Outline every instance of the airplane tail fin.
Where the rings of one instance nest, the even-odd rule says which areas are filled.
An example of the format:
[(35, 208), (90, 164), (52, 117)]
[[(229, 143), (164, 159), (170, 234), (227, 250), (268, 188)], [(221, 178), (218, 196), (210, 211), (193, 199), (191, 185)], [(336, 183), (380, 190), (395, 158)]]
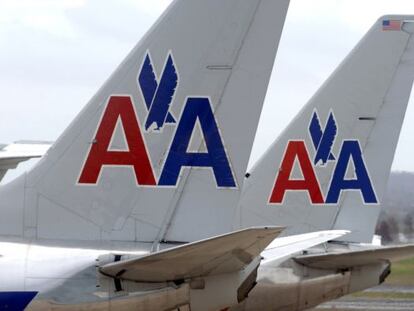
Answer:
[(384, 16), (378, 20), (367, 34), (307, 104), (255, 165), (245, 181), (238, 212), (237, 226), (268, 225), (282, 224), (288, 227), (284, 234), (295, 234), (312, 231), (333, 229), (348, 230), (352, 233), (344, 237), (347, 241), (362, 242), (371, 242), (380, 210), (380, 206), (389, 175), (414, 78), (414, 16)]
[[(230, 231), (230, 224), (240, 191), (289, 2), (288, 0), (190, 0), (176, 0), (164, 13), (36, 166), (25, 176), (2, 188), (0, 207), (13, 205), (13, 210), (0, 219), (0, 232), (18, 234), (22, 232), (29, 237), (98, 240), (160, 241), (164, 240), (191, 241)], [(19, 199), (24, 190), (24, 200)]]

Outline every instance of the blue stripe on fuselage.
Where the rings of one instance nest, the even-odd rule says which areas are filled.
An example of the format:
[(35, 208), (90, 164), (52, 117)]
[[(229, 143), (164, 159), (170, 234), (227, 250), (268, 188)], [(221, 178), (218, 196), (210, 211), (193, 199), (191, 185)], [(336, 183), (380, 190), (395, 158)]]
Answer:
[(0, 310), (15, 311), (23, 311), (27, 306), (34, 298), (37, 294), (37, 292), (34, 292), (27, 291), (23, 292), (0, 292)]

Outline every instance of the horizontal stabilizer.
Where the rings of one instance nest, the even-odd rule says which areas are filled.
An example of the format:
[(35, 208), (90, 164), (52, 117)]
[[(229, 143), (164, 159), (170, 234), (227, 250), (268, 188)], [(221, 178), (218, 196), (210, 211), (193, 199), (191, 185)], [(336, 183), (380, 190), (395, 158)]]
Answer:
[(304, 234), (278, 238), (273, 241), (269, 245), (262, 254), (263, 259), (261, 264), (267, 264), (274, 261), (281, 260), (291, 255), (329, 241), (334, 240), (345, 235), (349, 233), (349, 231), (341, 230), (333, 230), (329, 231), (323, 231), (315, 232)]
[(125, 260), (105, 265), (100, 268), (100, 272), (108, 276), (121, 279), (142, 282), (161, 282), (188, 279), (190, 278), (234, 272), (242, 269), (252, 262), (280, 233), (285, 228), (277, 227), (264, 227), (260, 228), (253, 228), (235, 232), (169, 249), (151, 254), (143, 257)]
[(52, 143), (48, 142), (32, 141), (20, 141), (7, 145), (0, 145), (0, 181), (2, 179), (9, 169), (15, 169), (19, 163), (26, 161), (33, 158), (38, 158), (44, 155), (50, 147)]
[(314, 268), (325, 269), (343, 269), (351, 267), (372, 264), (382, 261), (388, 261), (392, 262), (402, 260), (407, 258), (414, 257), (414, 244), (409, 245), (395, 246), (369, 249), (339, 253), (329, 253), (321, 255), (309, 255), (296, 257), (295, 260), (303, 265)]

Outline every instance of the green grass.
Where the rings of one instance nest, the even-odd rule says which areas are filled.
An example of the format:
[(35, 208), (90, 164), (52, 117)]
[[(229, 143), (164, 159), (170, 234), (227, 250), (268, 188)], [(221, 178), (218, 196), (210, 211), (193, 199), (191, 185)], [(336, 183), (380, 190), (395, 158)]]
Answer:
[[(397, 263), (393, 263), (391, 268), (392, 272), (390, 276), (386, 280), (385, 284), (391, 285), (402, 286), (414, 286), (414, 258), (406, 260)], [(414, 299), (414, 293), (388, 292), (376, 292), (365, 291), (351, 294), (352, 297), (360, 298), (377, 299)]]
[[(414, 286), (414, 258), (406, 260), (397, 263), (393, 263), (391, 268), (392, 272), (390, 276), (386, 280), (385, 284), (391, 285), (402, 286)], [(390, 292), (379, 292), (361, 291), (363, 292), (354, 293), (349, 296), (355, 298), (368, 299), (409, 299), (414, 300), (414, 293)], [(355, 309), (331, 308), (330, 310), (335, 311), (350, 311)], [(320, 311), (328, 310), (326, 309), (317, 308), (311, 310)]]
[[(385, 284), (391, 285), (402, 286), (414, 286), (414, 258), (406, 260), (397, 263), (393, 263), (391, 268), (392, 272), (390, 276), (386, 280)], [(361, 291), (363, 292), (354, 293), (350, 295), (350, 297), (364, 299), (374, 299), (372, 300), (381, 299), (409, 299), (414, 300), (414, 293), (390, 292), (379, 292)], [(336, 308), (329, 309), (323, 308), (317, 308), (311, 310), (318, 311), (351, 311), (356, 309)]]
[(386, 284), (393, 285), (410, 286), (414, 286), (414, 258), (406, 260), (405, 260), (398, 263), (393, 263), (391, 269), (392, 273), (391, 274), (387, 279), (385, 283)]

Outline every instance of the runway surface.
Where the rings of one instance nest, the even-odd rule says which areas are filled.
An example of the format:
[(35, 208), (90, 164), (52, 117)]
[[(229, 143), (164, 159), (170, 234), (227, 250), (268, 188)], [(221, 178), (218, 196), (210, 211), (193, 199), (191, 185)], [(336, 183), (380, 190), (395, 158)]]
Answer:
[[(316, 311), (320, 310), (341, 311), (364, 310), (393, 311), (414, 311), (414, 299), (379, 298), (357, 297), (351, 295), (334, 301), (328, 302), (319, 306), (312, 310)], [(382, 293), (386, 294), (390, 293), (407, 294), (414, 294), (414, 287), (410, 286), (402, 286), (383, 285), (365, 291), (368, 293)]]
[(381, 299), (351, 298), (346, 298), (326, 303), (322, 305), (314, 310), (333, 310), (337, 311), (360, 310), (364, 310), (403, 311), (414, 311), (414, 300), (392, 299)]

